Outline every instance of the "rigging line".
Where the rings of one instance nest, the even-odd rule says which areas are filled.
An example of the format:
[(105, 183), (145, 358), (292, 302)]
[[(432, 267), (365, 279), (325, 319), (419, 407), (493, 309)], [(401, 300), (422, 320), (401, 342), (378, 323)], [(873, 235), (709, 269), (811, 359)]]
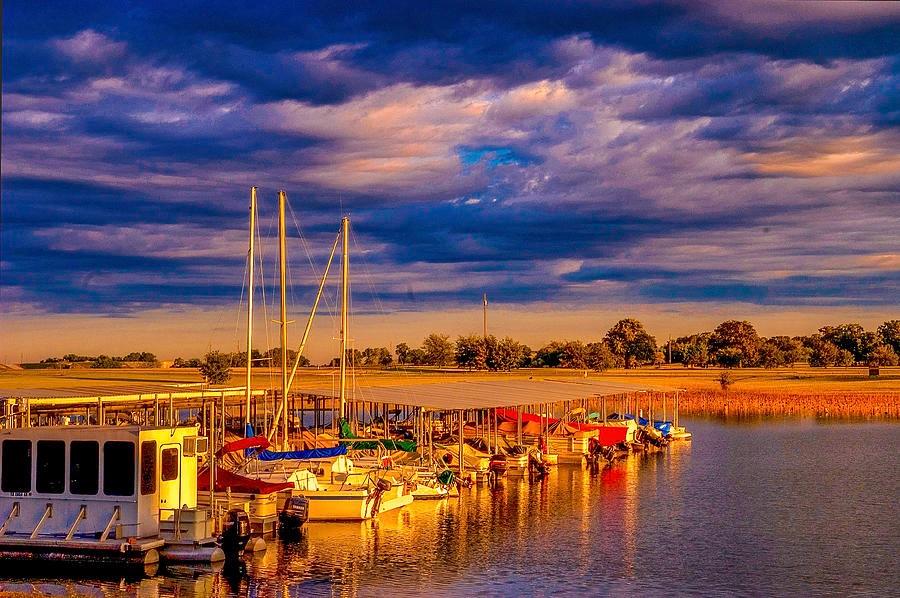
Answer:
[[(303, 234), (299, 221), (289, 202), (288, 205), (291, 216), (297, 229), (301, 244), (307, 257), (307, 259), (313, 273), (317, 280), (322, 279), (317, 268), (314, 263), (307, 239)], [(332, 307), (331, 303), (327, 294), (323, 294), (323, 295), (329, 315), (334, 322), (335, 318), (335, 312), (336, 308)]]
[(375, 288), (373, 281), (374, 277), (372, 276), (368, 261), (358, 241), (357, 235), (351, 231), (351, 238), (357, 253), (362, 257), (363, 265), (365, 272), (365, 276), (368, 284), (374, 301), (379, 311), (382, 315), (386, 315), (387, 313)]
[[(248, 251), (247, 259), (245, 261), (242, 282), (240, 298), (235, 321), (234, 336), (233, 340), (238, 353), (240, 353), (240, 341), (238, 336), (241, 319), (241, 315), (243, 312), (243, 307), (244, 293), (247, 288), (247, 281), (249, 269), (249, 265), (251, 258)], [(248, 292), (252, 292), (252, 283)]]
[[(362, 256), (363, 265), (373, 298), (382, 316), (383, 315), (388, 315), (373, 285), (372, 281), (373, 277), (366, 257), (359, 244), (357, 236), (353, 232), (351, 236), (358, 254)], [(399, 373), (402, 378), (409, 378), (412, 373), (402, 368)], [(394, 346), (390, 347), (392, 348), (396, 346), (392, 343), (388, 343)]]
[[(317, 280), (321, 279), (319, 272), (314, 263), (312, 257), (308, 242), (304, 235), (295, 211), (294, 211), (288, 199), (287, 205), (292, 219), (297, 230), (301, 245), (307, 258), (307, 260), (313, 273)], [(326, 307), (333, 324), (335, 321), (335, 310), (332, 306), (327, 293), (323, 293), (322, 297), (325, 301)], [(290, 287), (291, 291), (292, 304), (297, 305), (292, 282)]]

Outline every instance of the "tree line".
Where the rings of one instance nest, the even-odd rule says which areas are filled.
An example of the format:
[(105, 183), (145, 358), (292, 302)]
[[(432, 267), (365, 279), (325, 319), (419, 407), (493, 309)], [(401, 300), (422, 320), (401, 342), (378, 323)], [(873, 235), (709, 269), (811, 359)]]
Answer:
[[(554, 340), (536, 350), (510, 337), (460, 335), (453, 341), (448, 334), (432, 333), (424, 338), (419, 348), (400, 342), (393, 351), (386, 347), (354, 349), (349, 354), (351, 364), (358, 367), (424, 366), (503, 371), (521, 368), (539, 368), (544, 367), (599, 370), (629, 368), (667, 363), (681, 364), (686, 367), (783, 367), (805, 362), (814, 367), (865, 365), (874, 366), (890, 366), (900, 364), (900, 320), (888, 320), (870, 332), (856, 322), (825, 327), (808, 336), (760, 336), (750, 322), (734, 320), (724, 321), (713, 330), (680, 337), (660, 345), (637, 319), (627, 318), (615, 323), (602, 338), (593, 342)], [(227, 379), (230, 367), (246, 367), (246, 352), (211, 351), (202, 358), (176, 358), (172, 365), (177, 368), (198, 368), (209, 381)], [(40, 363), (63, 368), (75, 362), (91, 362), (91, 367), (106, 368), (122, 367), (125, 362), (141, 362), (150, 367), (160, 364), (153, 353), (133, 352), (121, 357), (66, 355), (61, 358), (47, 358)], [(273, 348), (263, 352), (253, 348), (251, 358), (254, 365), (277, 367), (281, 362), (281, 348)], [(297, 355), (295, 350), (287, 350), (288, 365), (293, 365)], [(301, 355), (300, 366), (310, 366), (310, 360)], [(336, 357), (324, 365), (337, 366), (340, 358)]]
[(61, 368), (67, 368), (75, 364), (89, 364), (90, 367), (107, 369), (123, 367), (127, 363), (140, 363), (145, 367), (158, 367), (160, 363), (155, 354), (148, 352), (132, 352), (122, 356), (110, 356), (103, 354), (96, 356), (79, 355), (72, 353), (59, 357), (49, 357), (41, 360), (40, 364), (50, 368), (56, 367)]
[[(804, 362), (814, 367), (863, 365), (888, 366), (900, 364), (900, 319), (883, 322), (875, 331), (866, 331), (861, 325), (852, 323), (821, 327), (816, 334), (805, 336), (760, 336), (751, 322), (734, 320), (724, 321), (713, 330), (680, 337), (660, 345), (638, 320), (627, 318), (617, 322), (597, 342), (553, 341), (536, 350), (509, 337), (499, 339), (494, 336), (469, 335), (459, 336), (453, 342), (447, 334), (432, 333), (425, 337), (421, 347), (411, 347), (405, 343), (398, 344), (395, 351), (398, 365), (418, 365), (486, 370), (551, 367), (598, 370), (678, 363), (688, 367), (782, 367)], [(389, 360), (385, 363), (364, 363), (364, 365), (391, 365)], [(382, 347), (379, 354), (386, 352)]]

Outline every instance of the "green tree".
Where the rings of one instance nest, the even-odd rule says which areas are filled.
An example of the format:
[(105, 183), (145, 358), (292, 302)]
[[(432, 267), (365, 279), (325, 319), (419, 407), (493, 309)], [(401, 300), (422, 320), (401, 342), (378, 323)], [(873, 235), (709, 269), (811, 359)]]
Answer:
[(855, 362), (864, 363), (868, 360), (869, 355), (880, 343), (878, 335), (866, 331), (861, 325), (854, 323), (849, 323), (832, 327), (828, 326), (818, 329), (824, 341), (830, 342), (838, 347), (851, 353)]
[(627, 318), (619, 321), (606, 333), (605, 340), (612, 353), (622, 358), (626, 369), (642, 363), (653, 361), (657, 349), (655, 338), (646, 332), (642, 324), (635, 319)]
[(892, 347), (886, 344), (881, 344), (872, 351), (869, 356), (867, 365), (876, 367), (881, 366), (894, 366), (898, 364), (898, 356), (894, 351)]
[(684, 350), (683, 365), (693, 367), (706, 367), (709, 363), (709, 358), (708, 343), (706, 339), (702, 338), (698, 338), (686, 345)]
[(454, 349), (453, 344), (449, 339), (448, 335), (436, 333), (431, 333), (424, 339), (422, 347), (424, 354), (424, 365), (443, 366), (451, 365), (454, 360)]
[(743, 367), (755, 364), (757, 360), (760, 343), (760, 339), (753, 325), (747, 321), (730, 320), (720, 324), (712, 333), (709, 343), (709, 350), (717, 362), (728, 367)]
[(854, 360), (853, 354), (849, 351), (841, 348), (831, 342), (825, 340), (816, 334), (811, 341), (809, 365), (813, 367), (827, 367), (832, 366), (839, 367), (852, 365)]
[(564, 344), (557, 341), (553, 341), (538, 350), (535, 359), (535, 365), (538, 367), (560, 367), (560, 356)]
[(478, 335), (471, 334), (466, 336), (458, 336), (455, 345), (455, 359), (458, 367), (469, 369), (482, 369), (486, 368), (486, 354), (482, 337)]
[(494, 342), (489, 344), (489, 348), (493, 354), (489, 357), (489, 362), (494, 370), (508, 371), (519, 366), (524, 356), (526, 347), (508, 336), (498, 341), (494, 338)]
[(567, 341), (562, 346), (559, 355), (559, 366), (563, 368), (574, 369), (588, 369), (587, 363), (588, 355), (587, 349), (583, 342), (579, 341)]
[(589, 343), (586, 347), (586, 355), (587, 365), (591, 370), (603, 371), (624, 365), (624, 361), (612, 353), (608, 346), (605, 342)]
[(387, 367), (392, 363), (393, 358), (389, 349), (385, 347), (377, 347), (375, 348), (367, 348), (363, 350), (361, 363), (366, 366), (373, 367)]
[(760, 367), (769, 368), (781, 367), (787, 364), (787, 358), (780, 345), (776, 342), (770, 339), (765, 339), (760, 346), (758, 354), (757, 363)]
[(204, 357), (199, 367), (200, 373), (208, 384), (222, 384), (228, 381), (231, 375), (231, 357), (226, 353), (218, 351), (210, 351)]
[(735, 368), (742, 367), (742, 363), (744, 358), (741, 350), (735, 347), (724, 347), (715, 354), (716, 363), (723, 367), (730, 368)]
[(878, 335), (882, 343), (890, 346), (897, 355), (900, 355), (900, 320), (895, 319), (887, 321), (880, 325), (877, 330)]
[(121, 360), (117, 360), (116, 358), (101, 354), (92, 362), (91, 367), (93, 368), (102, 369), (121, 368), (122, 364)]
[(409, 354), (411, 350), (408, 344), (401, 342), (396, 345), (395, 350), (396, 355), (398, 364), (404, 365), (409, 363)]

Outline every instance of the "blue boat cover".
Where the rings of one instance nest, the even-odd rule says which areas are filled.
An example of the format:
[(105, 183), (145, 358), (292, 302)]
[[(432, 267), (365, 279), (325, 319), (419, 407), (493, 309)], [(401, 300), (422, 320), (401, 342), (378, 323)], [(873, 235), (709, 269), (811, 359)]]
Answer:
[[(265, 450), (254, 454), (254, 449), (247, 449), (244, 456), (251, 457), (255, 457), (263, 461), (288, 460), (306, 460), (325, 459), (347, 454), (347, 447), (342, 445), (330, 448), (320, 448), (296, 451), (275, 451)], [(247, 424), (245, 433), (248, 438), (254, 436), (254, 431), (251, 424)]]
[(304, 460), (325, 459), (347, 454), (347, 447), (342, 445), (330, 448), (322, 448), (294, 451), (274, 451), (264, 450), (255, 456), (262, 461), (289, 460)]
[[(672, 434), (673, 423), (668, 421), (655, 420), (652, 426), (667, 436)], [(634, 414), (629, 414), (619, 415), (614, 413), (609, 416), (609, 418), (614, 420), (619, 419), (632, 420), (637, 419), (638, 424), (642, 426), (646, 425), (650, 422), (645, 418), (641, 417), (635, 418)]]

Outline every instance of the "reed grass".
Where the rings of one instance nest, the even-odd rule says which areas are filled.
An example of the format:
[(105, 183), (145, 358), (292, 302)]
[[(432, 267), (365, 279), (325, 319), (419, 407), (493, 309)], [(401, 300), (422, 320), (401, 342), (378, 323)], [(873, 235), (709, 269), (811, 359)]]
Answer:
[(900, 392), (765, 392), (750, 390), (688, 390), (681, 395), (679, 405), (680, 415), (708, 415), (722, 417), (811, 416), (822, 418), (847, 419), (900, 419)]

